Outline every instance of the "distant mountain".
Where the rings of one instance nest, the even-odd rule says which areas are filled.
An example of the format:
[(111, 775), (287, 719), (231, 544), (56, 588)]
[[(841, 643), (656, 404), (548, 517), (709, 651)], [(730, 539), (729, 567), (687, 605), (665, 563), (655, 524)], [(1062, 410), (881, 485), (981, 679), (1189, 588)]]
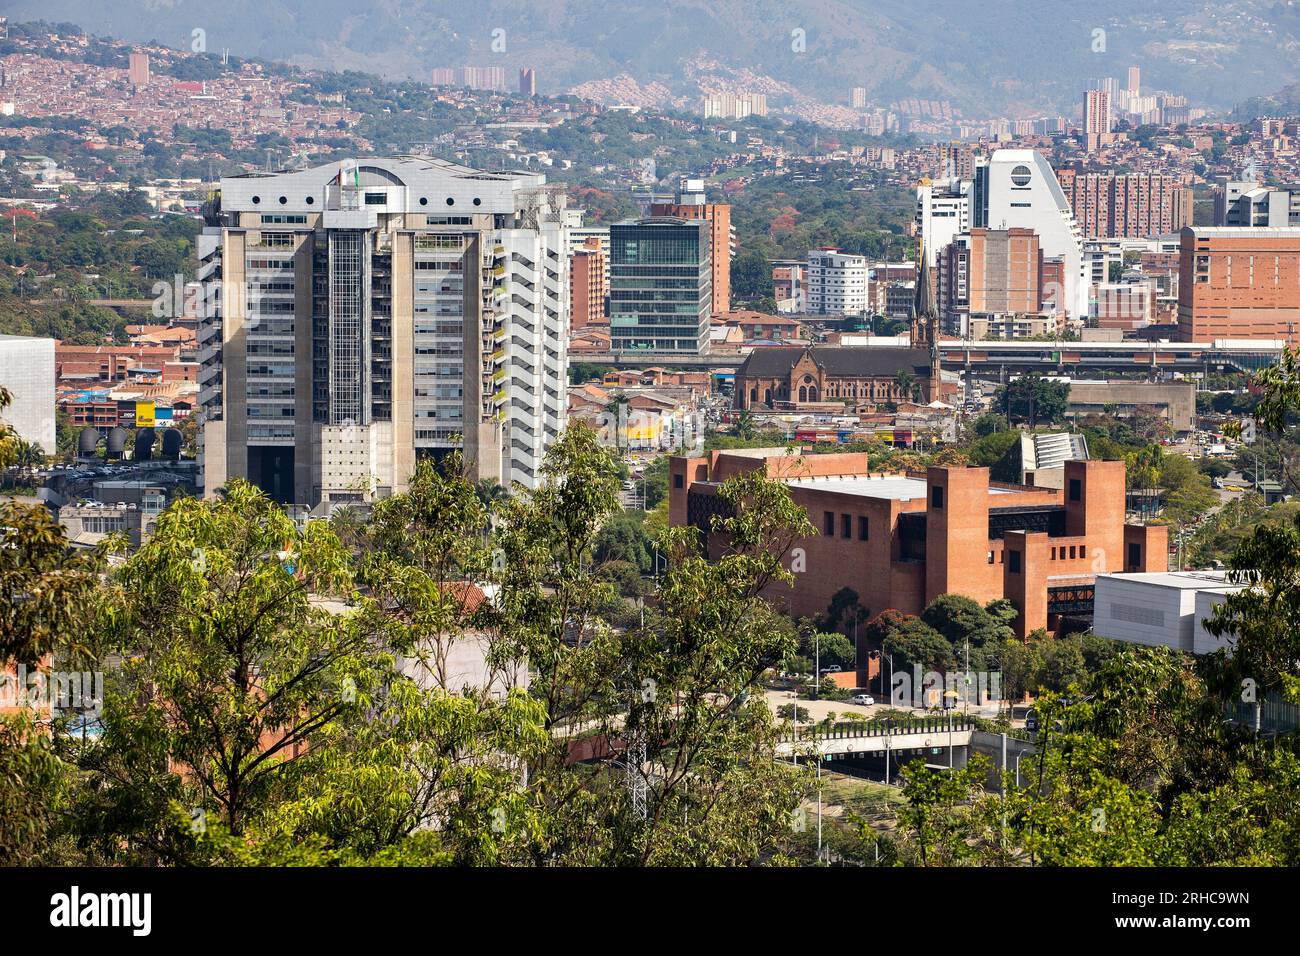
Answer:
[(1247, 122), (1261, 116), (1279, 116), (1300, 114), (1300, 83), (1293, 83), (1274, 93), (1262, 96), (1252, 97), (1237, 106), (1230, 115), (1231, 119), (1241, 122)]
[(13, 19), (75, 22), (88, 32), (188, 49), (200, 29), (210, 52), (228, 48), (233, 54), (427, 80), (434, 66), (502, 65), (511, 81), (520, 66), (537, 68), (540, 92), (555, 94), (586, 83), (618, 93), (621, 74), (633, 81), (628, 88), (666, 90), (657, 97), (690, 104), (711, 84), (772, 85), (771, 105), (791, 100), (782, 87), (822, 103), (847, 105), (852, 86), (864, 86), (879, 106), (908, 97), (944, 101), (968, 117), (1074, 111), (1087, 81), (1100, 76), (1123, 78), (1129, 65), (1141, 66), (1143, 86), (1186, 94), (1192, 103), (1220, 109), (1300, 79), (1300, 7), (1281, 0), (1164, 0), (1157, 4), (1135, 4), (1128, 0), (1094, 0), (1084, 5), (1024, 0), (750, 0), (477, 0), (468, 3), (435, 0), (224, 0), (4, 0), (0, 9)]

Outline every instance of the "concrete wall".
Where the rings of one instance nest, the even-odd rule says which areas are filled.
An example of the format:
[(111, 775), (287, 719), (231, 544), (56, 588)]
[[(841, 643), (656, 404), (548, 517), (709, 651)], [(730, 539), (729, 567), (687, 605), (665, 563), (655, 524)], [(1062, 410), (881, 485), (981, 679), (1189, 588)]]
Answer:
[(1130, 414), (1133, 407), (1154, 406), (1167, 417), (1172, 428), (1178, 432), (1190, 431), (1193, 426), (1195, 407), (1195, 385), (1189, 382), (1150, 383), (1116, 381), (1104, 383), (1071, 383), (1068, 411), (1072, 414), (1100, 413), (1108, 405), (1119, 405), (1121, 415)]

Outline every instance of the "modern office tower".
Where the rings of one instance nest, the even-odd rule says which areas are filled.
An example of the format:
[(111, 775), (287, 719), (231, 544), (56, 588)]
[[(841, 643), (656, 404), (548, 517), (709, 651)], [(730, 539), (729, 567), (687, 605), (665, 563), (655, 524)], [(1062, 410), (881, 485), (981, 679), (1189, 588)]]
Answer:
[(1187, 227), (1180, 234), (1178, 301), (1178, 338), (1183, 341), (1211, 341), (1217, 339), (1259, 339), (1286, 340), (1293, 345), (1300, 343), (1300, 227)]
[(1300, 225), (1300, 188), (1271, 189), (1252, 181), (1230, 181), (1225, 179), (1220, 181), (1213, 190), (1215, 226), (1250, 227), (1283, 227)]
[(279, 501), (316, 506), (323, 502), (364, 501), (405, 490), (417, 458), (463, 448), (472, 478), (535, 484), (545, 449), (564, 427), (568, 288), (563, 192), (539, 175), (483, 172), (435, 159), (407, 157), (338, 162), (295, 172), (254, 174), (222, 179), (220, 198), (205, 211), (208, 224), (199, 238), (199, 280), (205, 283), (205, 315), (200, 324), (201, 482), (208, 497), (236, 476), (250, 479)]
[(151, 78), (150, 61), (149, 54), (142, 52), (130, 52), (129, 57), (128, 79), (132, 86), (138, 88), (148, 87)]
[(1057, 170), (1057, 176), (1071, 204), (1076, 222), (1086, 238), (1144, 238), (1172, 233), (1191, 223), (1193, 198), (1192, 190), (1181, 185), (1174, 177), (1160, 173), (1083, 173), (1073, 169)]
[(0, 420), (9, 425), (21, 439), (40, 445), (47, 455), (57, 452), (55, 399), (56, 377), (56, 344), (54, 339), (9, 335), (0, 335), (0, 385), (10, 392), (12, 404), (0, 411)]
[(673, 217), (652, 217), (613, 224), (610, 228), (611, 263), (609, 313), (612, 352), (647, 351), (670, 354), (702, 354), (707, 350), (712, 300), (710, 224), (704, 220)]
[(936, 264), (936, 257), (957, 235), (967, 232), (971, 228), (972, 196), (972, 180), (951, 178), (932, 182), (924, 181), (917, 187), (917, 203), (915, 221), (927, 264), (933, 268)]
[(536, 95), (536, 73), (534, 68), (521, 68), (519, 71), (518, 82), (518, 90), (520, 94), (531, 97)]
[(851, 104), (853, 109), (865, 109), (868, 104), (868, 90), (864, 87), (853, 87), (851, 93)]
[(1088, 312), (1088, 285), (1084, 270), (1082, 236), (1073, 216), (1072, 207), (1048, 161), (1037, 151), (1024, 149), (995, 150), (987, 164), (978, 168), (973, 200), (972, 225), (997, 229), (1026, 228), (1036, 232), (1044, 259), (1061, 259), (1063, 274), (1063, 295), (1043, 295), (1072, 318), (1084, 318)]
[(599, 238), (593, 236), (587, 238), (581, 246), (570, 254), (570, 273), (571, 329), (575, 331), (594, 325), (607, 325), (606, 310), (608, 263)]
[(1112, 97), (1109, 91), (1092, 89), (1085, 92), (1083, 107), (1083, 131), (1086, 147), (1089, 151), (1093, 150), (1112, 133)]
[(710, 244), (712, 260), (712, 288), (713, 310), (715, 314), (730, 311), (730, 266), (735, 244), (734, 230), (731, 223), (731, 208), (729, 204), (706, 202), (703, 179), (687, 179), (681, 184), (674, 203), (651, 203), (650, 212), (651, 217), (674, 217), (688, 219), (702, 219), (710, 223)]
[(810, 314), (855, 315), (863, 313), (868, 308), (868, 264), (864, 256), (841, 253), (836, 249), (809, 250), (807, 276), (807, 307)]

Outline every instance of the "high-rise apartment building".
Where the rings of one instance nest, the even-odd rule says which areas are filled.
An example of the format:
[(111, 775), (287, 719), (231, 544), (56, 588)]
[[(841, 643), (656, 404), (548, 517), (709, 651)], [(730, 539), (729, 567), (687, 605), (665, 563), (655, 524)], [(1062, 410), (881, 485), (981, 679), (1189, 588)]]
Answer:
[(1245, 227), (1189, 227), (1181, 231), (1178, 294), (1178, 321), (1180, 341), (1211, 341), (1217, 339), (1286, 339), (1293, 345), (1300, 343), (1300, 227), (1255, 228)]
[(712, 301), (711, 227), (705, 220), (673, 217), (653, 217), (613, 224), (610, 228), (610, 272), (609, 311), (611, 350), (687, 354), (702, 354), (707, 350)]
[(432, 69), (431, 76), (431, 85), (436, 86), (448, 86), (455, 85), (456, 81), (455, 70), (449, 67), (440, 67)]
[(534, 68), (521, 68), (519, 71), (518, 82), (518, 90), (521, 95), (528, 96), (535, 96), (537, 91), (536, 84), (536, 73)]
[(475, 90), (504, 92), (507, 88), (505, 69), (499, 66), (481, 67), (466, 66), (461, 68), (460, 73), (462, 86)]
[(151, 78), (150, 59), (148, 54), (144, 52), (131, 52), (129, 56), (128, 77), (130, 84), (137, 88), (143, 88), (149, 85)]
[(865, 256), (840, 253), (837, 249), (821, 249), (808, 252), (807, 285), (807, 308), (809, 313), (835, 315), (856, 315), (865, 312), (868, 306), (868, 264)]
[(571, 329), (575, 331), (594, 325), (607, 325), (606, 300), (608, 292), (608, 262), (599, 237), (587, 237), (583, 244), (570, 254), (570, 273)]
[(851, 106), (855, 109), (865, 109), (868, 105), (868, 90), (864, 87), (853, 87), (851, 91)]
[(1136, 65), (1128, 68), (1127, 75), (1127, 92), (1132, 96), (1138, 96), (1140, 93), (1140, 68)]
[(1173, 177), (1163, 173), (1085, 173), (1072, 169), (1057, 170), (1057, 177), (1071, 205), (1076, 223), (1086, 238), (1145, 238), (1173, 233), (1192, 222), (1193, 195), (1191, 189), (1183, 186)]
[(742, 119), (748, 116), (766, 116), (768, 112), (766, 95), (758, 93), (738, 93), (727, 92), (704, 96), (701, 101), (701, 110), (705, 118)]
[(731, 223), (731, 205), (706, 202), (703, 180), (689, 179), (683, 181), (673, 203), (651, 203), (650, 215), (654, 217), (674, 217), (688, 219), (702, 219), (710, 223), (710, 243), (712, 262), (712, 297), (714, 314), (730, 311), (730, 267), (735, 241), (734, 230)]
[(973, 149), (967, 144), (957, 142), (953, 143), (942, 144), (938, 147), (939, 157), (935, 176), (940, 179), (951, 179), (968, 180), (973, 178), (975, 167), (975, 157)]
[(1112, 131), (1112, 96), (1109, 91), (1093, 89), (1085, 92), (1083, 107), (1083, 131), (1086, 148), (1090, 151), (1107, 141)]
[(405, 490), (417, 459), (463, 448), (472, 477), (535, 485), (545, 450), (564, 428), (568, 283), (563, 191), (536, 175), (483, 172), (432, 158), (344, 160), (295, 172), (253, 174), (224, 179), (197, 245), (207, 313), (200, 324), (201, 485), (209, 497), (234, 477), (248, 478), (279, 501), (303, 504), (369, 500)]

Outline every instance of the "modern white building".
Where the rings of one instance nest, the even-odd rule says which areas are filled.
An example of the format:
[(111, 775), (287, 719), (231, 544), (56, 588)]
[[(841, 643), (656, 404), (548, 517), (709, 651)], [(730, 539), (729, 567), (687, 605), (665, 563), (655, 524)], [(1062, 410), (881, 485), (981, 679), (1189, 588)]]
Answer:
[(405, 490), (417, 458), (463, 449), (472, 477), (535, 485), (544, 451), (564, 428), (569, 298), (564, 192), (535, 174), (484, 172), (424, 156), (340, 161), (309, 169), (223, 178), (218, 202), (209, 208), (198, 248), (207, 311), (200, 328), (201, 484), (209, 497), (233, 477), (245, 477), (285, 504), (367, 501)]
[(9, 424), (21, 439), (38, 444), (49, 455), (57, 451), (55, 407), (55, 339), (0, 334), (0, 385), (11, 393), (12, 403), (0, 412), (0, 419)]
[(1189, 572), (1127, 573), (1097, 574), (1095, 586), (1093, 628), (1094, 634), (1111, 639), (1149, 646), (1165, 646), (1195, 654), (1206, 654), (1230, 645), (1226, 640), (1210, 634), (1204, 625), (1216, 605), (1245, 585), (1230, 582), (1226, 571), (1194, 571)]
[(833, 249), (809, 250), (806, 285), (807, 308), (809, 313), (833, 315), (856, 315), (868, 309), (868, 264), (865, 256), (845, 254)]
[(1037, 151), (1026, 149), (1001, 149), (993, 152), (987, 163), (976, 168), (971, 226), (993, 229), (1028, 228), (1037, 232), (1042, 256), (1049, 258), (1062, 258), (1064, 265), (1064, 289), (1061, 297), (1044, 294), (1065, 309), (1071, 318), (1085, 318), (1088, 313), (1088, 277), (1084, 260), (1082, 234), (1074, 220), (1072, 208), (1047, 160)]
[(918, 187), (915, 223), (922, 240), (922, 252), (930, 269), (936, 268), (936, 256), (959, 235), (970, 232), (971, 224), (971, 211), (972, 181), (953, 178), (922, 182)]

